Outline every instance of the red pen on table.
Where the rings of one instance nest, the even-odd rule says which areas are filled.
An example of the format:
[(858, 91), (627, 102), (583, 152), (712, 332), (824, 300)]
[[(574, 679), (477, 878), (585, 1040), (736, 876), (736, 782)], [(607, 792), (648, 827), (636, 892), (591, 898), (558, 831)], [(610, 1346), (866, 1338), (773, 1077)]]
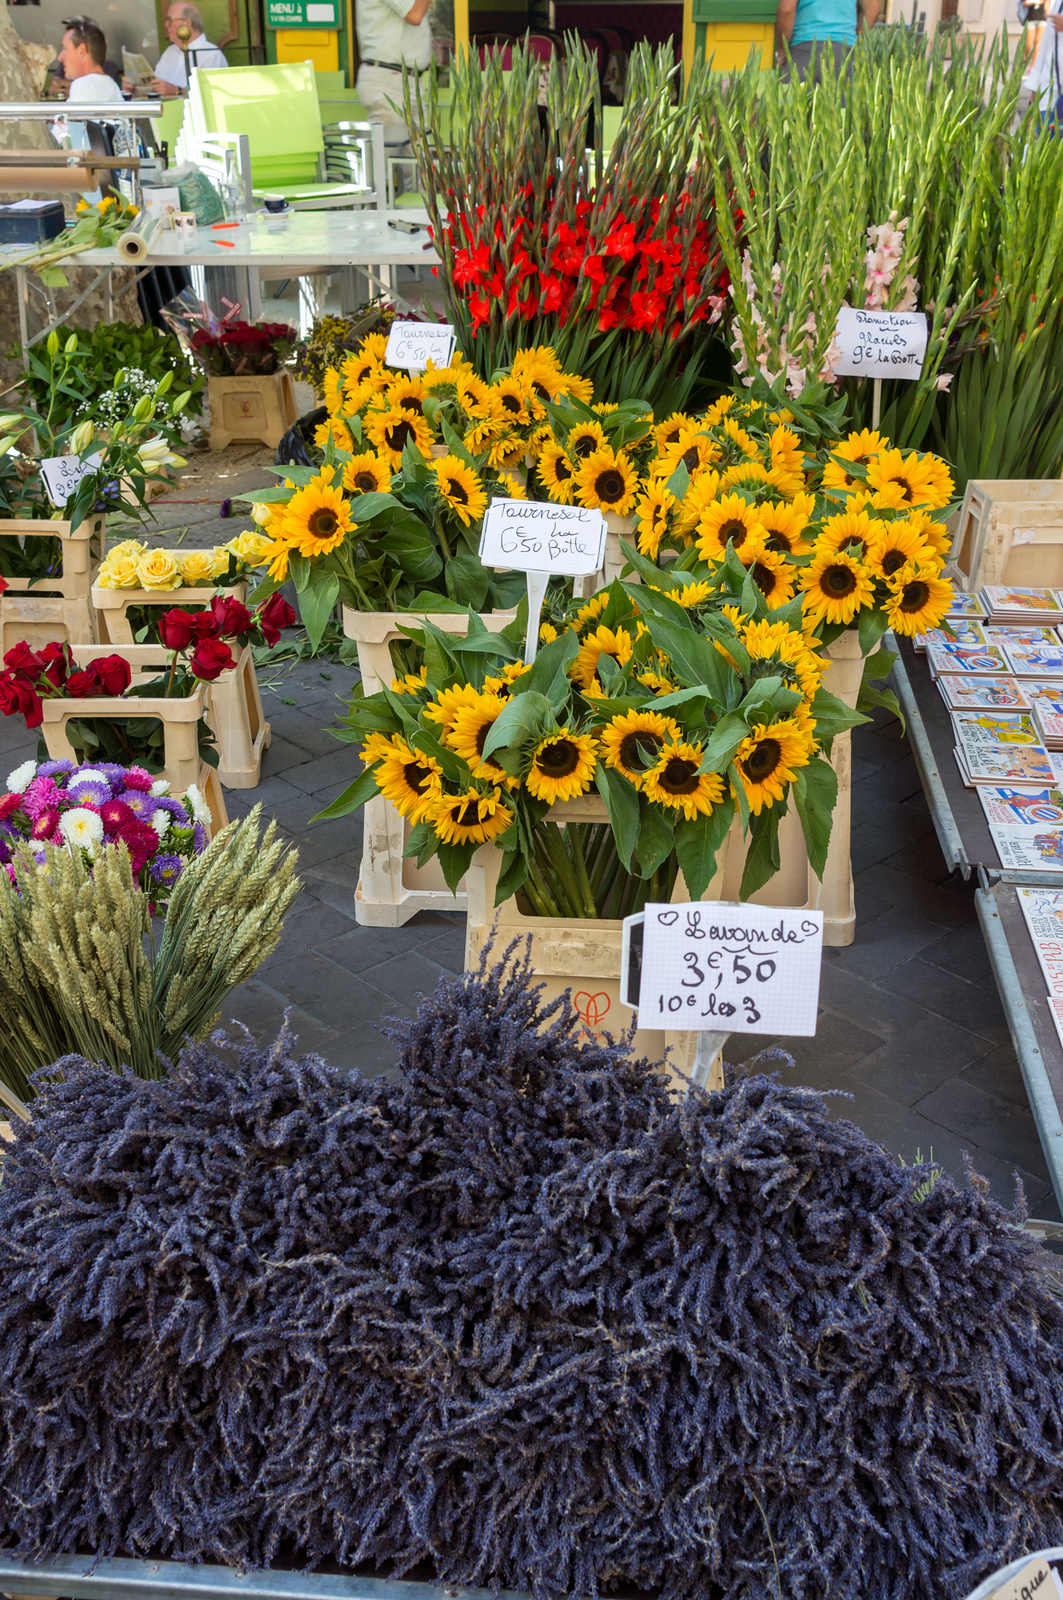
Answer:
[(225, 221), (212, 224), (212, 229), (224, 229), (237, 227), (241, 224), (235, 221)]
[(218, 246), (226, 248), (236, 248), (235, 242), (231, 241), (218, 239), (219, 240), (212, 241)]

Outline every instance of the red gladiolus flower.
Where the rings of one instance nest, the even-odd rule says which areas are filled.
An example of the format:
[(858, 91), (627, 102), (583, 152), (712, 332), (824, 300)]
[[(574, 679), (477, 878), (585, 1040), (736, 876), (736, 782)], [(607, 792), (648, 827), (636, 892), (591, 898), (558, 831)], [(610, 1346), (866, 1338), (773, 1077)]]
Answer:
[(472, 313), (472, 329), (474, 334), (490, 321), (491, 311), (491, 303), (483, 294), (469, 297), (469, 306)]
[(101, 685), (102, 692), (110, 696), (121, 696), (130, 685), (132, 674), (129, 663), (120, 656), (113, 655), (94, 659), (89, 665), (89, 670), (95, 674)]
[(196, 677), (206, 681), (215, 681), (221, 672), (234, 666), (235, 662), (230, 646), (218, 639), (202, 639), (197, 646), (189, 661), (190, 669)]

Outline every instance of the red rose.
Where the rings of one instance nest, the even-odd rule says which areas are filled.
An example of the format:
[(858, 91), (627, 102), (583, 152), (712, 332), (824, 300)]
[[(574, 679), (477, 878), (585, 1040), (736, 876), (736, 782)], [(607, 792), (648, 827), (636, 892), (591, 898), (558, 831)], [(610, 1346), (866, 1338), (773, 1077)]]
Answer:
[(215, 595), (211, 602), (211, 612), (214, 618), (218, 636), (224, 638), (233, 638), (248, 631), (252, 625), (252, 614), (245, 605), (231, 596), (225, 597)]
[(187, 648), (193, 637), (192, 619), (190, 614), (176, 608), (163, 613), (158, 620), (158, 627), (161, 642), (165, 648), (174, 651), (181, 651)]
[(62, 688), (73, 665), (72, 651), (67, 643), (50, 642), (40, 651), (40, 658), (45, 667), (45, 676), (55, 688)]
[(213, 611), (208, 609), (191, 614), (193, 638), (197, 640), (217, 637), (218, 627)]
[(0, 574), (0, 595), (8, 588), (8, 581)]
[(102, 686), (102, 692), (111, 696), (121, 696), (130, 685), (132, 675), (130, 665), (121, 656), (112, 655), (92, 660), (90, 670), (95, 673)]
[(296, 620), (296, 612), (280, 592), (276, 592), (260, 605), (257, 612), (257, 618), (263, 637), (271, 649), (279, 640), (281, 629), (293, 625)]
[(235, 665), (233, 654), (228, 644), (215, 639), (203, 639), (197, 646), (190, 659), (190, 668), (195, 676), (206, 681), (213, 681), (225, 670)]
[(76, 671), (70, 675), (65, 686), (65, 691), (68, 696), (79, 698), (88, 698), (98, 696), (103, 692), (100, 681), (95, 672), (90, 668)]
[(19, 714), (25, 717), (27, 729), (39, 727), (43, 719), (42, 702), (30, 683), (11, 674), (2, 674), (0, 678), (0, 712), (6, 716)]
[(131, 822), (125, 823), (116, 830), (114, 835), (115, 839), (125, 843), (130, 853), (132, 869), (135, 875), (155, 856), (159, 848), (159, 836), (151, 824), (135, 819)]
[(8, 670), (29, 681), (35, 682), (43, 670), (44, 664), (41, 656), (33, 652), (24, 640), (15, 644), (4, 656), (4, 662)]

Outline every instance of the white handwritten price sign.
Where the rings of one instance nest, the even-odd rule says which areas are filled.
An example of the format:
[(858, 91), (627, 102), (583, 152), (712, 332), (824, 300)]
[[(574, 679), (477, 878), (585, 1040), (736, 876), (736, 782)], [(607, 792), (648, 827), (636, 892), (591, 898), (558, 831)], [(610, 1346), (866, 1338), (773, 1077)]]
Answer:
[(917, 380), (920, 376), (927, 346), (927, 319), (923, 313), (900, 313), (844, 307), (839, 310), (835, 338), (843, 353), (841, 360), (832, 364), (836, 375)]
[(479, 549), (480, 558), (485, 566), (572, 576), (588, 575), (599, 571), (603, 565), (606, 531), (605, 520), (601, 512), (578, 507), (495, 498), (485, 514)]
[(83, 478), (97, 471), (103, 462), (100, 453), (93, 453), (90, 457), (81, 461), (75, 454), (40, 460), (40, 469), (47, 493), (53, 504), (60, 507), (65, 505)]
[[(986, 1591), (986, 1600), (1063, 1600), (1063, 1587), (1056, 1569), (1045, 1557), (1035, 1557), (1025, 1564), (1020, 1571), (999, 1586)], [(977, 1593), (983, 1593), (984, 1586)]]
[(438, 368), (446, 367), (450, 361), (456, 340), (453, 325), (396, 321), (390, 328), (385, 354), (385, 361), (388, 366), (405, 369), (410, 372), (425, 371), (430, 361)]
[(816, 1032), (823, 926), (823, 912), (720, 902), (702, 902), (678, 905), (648, 904), (645, 909), (638, 1006), (640, 1027), (811, 1036)]

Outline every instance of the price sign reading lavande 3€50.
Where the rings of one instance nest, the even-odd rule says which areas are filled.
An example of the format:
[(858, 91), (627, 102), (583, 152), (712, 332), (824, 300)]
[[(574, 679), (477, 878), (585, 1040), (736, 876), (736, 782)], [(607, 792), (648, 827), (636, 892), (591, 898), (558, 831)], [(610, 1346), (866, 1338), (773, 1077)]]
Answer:
[(523, 571), (527, 574), (528, 616), (525, 663), (535, 660), (542, 603), (550, 576), (586, 576), (601, 571), (605, 553), (606, 523), (601, 512), (573, 506), (495, 498), (485, 514), (478, 553), (486, 567)]
[(823, 912), (723, 902), (703, 902), (677, 905), (647, 904), (644, 915), (637, 1006), (641, 1028), (813, 1036), (816, 1030), (823, 929)]
[(395, 321), (390, 328), (385, 354), (385, 363), (392, 368), (402, 368), (411, 373), (425, 371), (430, 360), (437, 369), (448, 366), (454, 349), (455, 335), (453, 325), (443, 324)]

